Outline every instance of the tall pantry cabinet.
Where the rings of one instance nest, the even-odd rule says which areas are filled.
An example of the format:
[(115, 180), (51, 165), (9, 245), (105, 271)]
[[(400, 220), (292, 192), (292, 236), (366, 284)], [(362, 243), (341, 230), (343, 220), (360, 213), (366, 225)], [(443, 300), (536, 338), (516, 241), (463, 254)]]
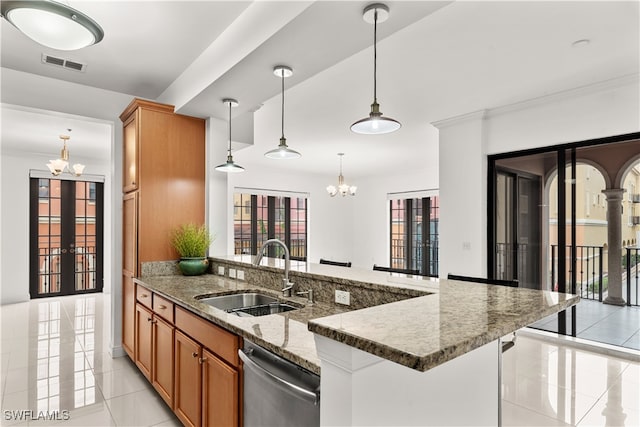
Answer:
[(119, 117), (123, 123), (123, 299), (122, 303), (123, 347), (130, 357), (134, 360), (136, 298), (133, 278), (141, 274), (141, 264), (145, 262), (176, 260), (178, 256), (170, 243), (170, 232), (181, 224), (188, 222), (203, 224), (205, 220), (205, 120), (176, 114), (173, 106), (135, 98)]

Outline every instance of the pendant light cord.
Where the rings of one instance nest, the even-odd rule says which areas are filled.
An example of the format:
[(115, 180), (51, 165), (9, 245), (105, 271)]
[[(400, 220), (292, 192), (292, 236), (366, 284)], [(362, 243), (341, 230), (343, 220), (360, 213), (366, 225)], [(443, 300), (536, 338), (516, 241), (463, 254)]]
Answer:
[(228, 102), (229, 106), (229, 155), (231, 155), (231, 137), (232, 139), (231, 130), (231, 116), (232, 102)]
[(377, 82), (376, 84), (377, 78), (377, 46), (376, 48), (377, 40), (377, 22), (378, 16), (377, 7), (374, 11), (374, 103), (377, 103)]
[(283, 68), (281, 71), (281, 76), (282, 84), (281, 82), (282, 92), (282, 104), (281, 109), (282, 107), (281, 116), (281, 124), (282, 134), (281, 138), (284, 139), (284, 113), (285, 109), (284, 107), (285, 103), (284, 94), (284, 81), (285, 77), (284, 76), (285, 72)]

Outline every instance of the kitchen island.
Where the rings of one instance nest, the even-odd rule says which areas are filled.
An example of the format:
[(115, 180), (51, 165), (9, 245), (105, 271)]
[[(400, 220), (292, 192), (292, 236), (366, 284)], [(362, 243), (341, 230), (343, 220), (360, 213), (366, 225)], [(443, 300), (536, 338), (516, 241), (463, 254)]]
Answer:
[[(457, 424), (498, 425), (500, 421), (500, 399), (501, 337), (542, 318), (576, 304), (580, 297), (566, 294), (435, 279), (405, 277), (386, 273), (302, 263), (292, 265), (291, 277), (299, 292), (319, 284), (331, 292), (314, 292), (320, 297), (315, 304), (306, 304), (304, 298), (294, 297), (289, 300), (305, 307), (287, 313), (251, 318), (239, 317), (202, 304), (195, 296), (268, 288), (274, 293), (282, 273), (280, 260), (269, 259), (266, 266), (253, 267), (242, 257), (212, 258), (213, 272), (220, 266), (244, 271), (246, 281), (211, 275), (194, 278), (179, 276), (147, 276), (137, 281), (188, 310), (313, 372), (321, 374), (321, 424), (326, 425), (428, 425)], [(353, 291), (352, 295), (367, 295), (355, 299), (353, 308), (334, 304), (332, 293), (339, 289)], [(384, 300), (384, 292), (398, 296), (391, 302)]]

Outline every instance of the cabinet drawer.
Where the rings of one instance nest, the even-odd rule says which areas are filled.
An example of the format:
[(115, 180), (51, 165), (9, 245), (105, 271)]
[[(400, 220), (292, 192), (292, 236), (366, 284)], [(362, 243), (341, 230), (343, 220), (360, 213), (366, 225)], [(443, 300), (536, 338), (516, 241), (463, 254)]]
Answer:
[(174, 307), (173, 303), (167, 300), (156, 294), (153, 294), (153, 311), (171, 323), (174, 323)]
[(175, 307), (175, 326), (180, 329), (224, 360), (233, 366), (238, 366), (238, 350), (240, 341), (239, 337), (211, 323), (204, 319), (185, 310), (180, 307)]
[(138, 302), (150, 309), (152, 309), (152, 292), (142, 286), (138, 284), (136, 286), (136, 298)]

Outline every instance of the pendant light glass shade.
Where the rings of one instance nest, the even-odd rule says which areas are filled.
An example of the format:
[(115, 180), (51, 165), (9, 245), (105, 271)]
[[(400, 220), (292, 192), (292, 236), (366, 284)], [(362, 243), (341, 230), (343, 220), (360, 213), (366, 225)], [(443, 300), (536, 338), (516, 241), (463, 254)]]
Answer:
[(104, 36), (103, 30), (93, 19), (79, 11), (56, 1), (25, 0), (13, 1), (2, 1), (1, 8), (2, 16), (24, 34), (41, 45), (58, 50), (77, 50), (100, 42)]
[(224, 99), (223, 103), (229, 107), (229, 119), (228, 123), (229, 127), (229, 142), (227, 160), (226, 162), (215, 167), (216, 172), (217, 171), (229, 173), (235, 173), (244, 172), (244, 168), (234, 163), (231, 151), (231, 143), (232, 139), (231, 128), (231, 108), (237, 106), (238, 102), (234, 99)]
[(398, 130), (401, 126), (400, 122), (394, 119), (387, 117), (382, 117), (377, 100), (377, 22), (383, 22), (388, 18), (389, 10), (387, 6), (377, 2), (366, 7), (363, 12), (363, 19), (369, 23), (373, 23), (374, 29), (374, 97), (369, 116), (357, 121), (351, 125), (351, 130), (356, 133), (363, 134), (383, 134), (392, 132)]
[(279, 65), (274, 68), (274, 74), (279, 77), (281, 77), (282, 83), (281, 123), (282, 135), (278, 147), (265, 153), (265, 157), (272, 159), (292, 159), (301, 157), (300, 153), (289, 148), (286, 143), (286, 139), (284, 135), (284, 79), (294, 74), (290, 67)]

